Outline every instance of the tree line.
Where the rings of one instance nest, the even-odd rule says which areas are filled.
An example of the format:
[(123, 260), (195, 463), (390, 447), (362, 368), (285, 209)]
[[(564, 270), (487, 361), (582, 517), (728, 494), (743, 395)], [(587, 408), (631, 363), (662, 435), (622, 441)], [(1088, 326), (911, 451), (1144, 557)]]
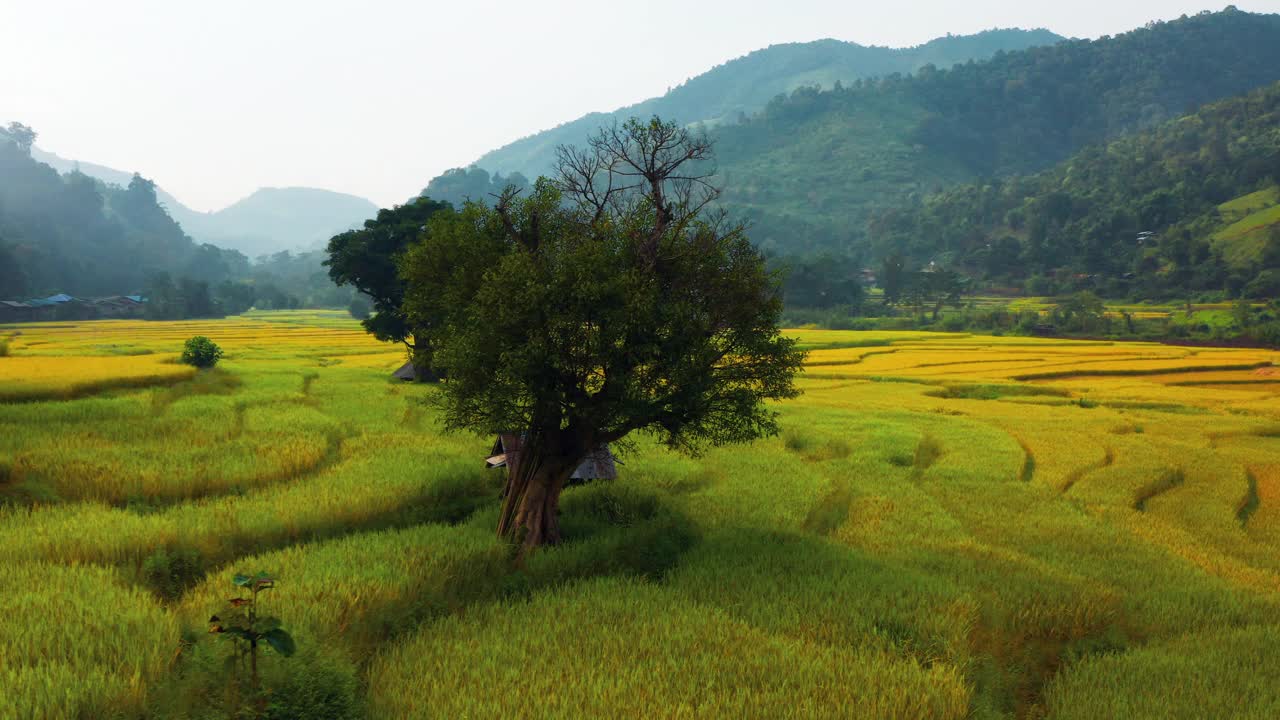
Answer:
[(0, 299), (22, 299), (64, 293), (76, 296), (143, 295), (149, 299), (147, 317), (175, 319), (240, 313), (249, 308), (343, 307), (352, 301), (353, 292), (334, 287), (322, 266), (322, 253), (278, 253), (252, 262), (240, 252), (194, 242), (172, 218), (157, 197), (155, 183), (136, 174), (125, 188), (107, 184), (76, 171), (63, 175), (30, 156), (37, 134), (32, 128), (15, 122), (0, 130)]

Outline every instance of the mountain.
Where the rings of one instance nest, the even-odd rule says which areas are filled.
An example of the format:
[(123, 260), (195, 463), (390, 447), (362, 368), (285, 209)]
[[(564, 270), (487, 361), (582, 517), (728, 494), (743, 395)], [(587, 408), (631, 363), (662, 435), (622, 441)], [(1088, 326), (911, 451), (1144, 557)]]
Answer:
[(1280, 16), (1251, 14), (1232, 9), (1153, 25), (1122, 35), (1000, 54), (989, 61), (940, 70), (928, 66), (912, 76), (883, 78), (825, 91), (800, 89), (745, 121), (715, 130), (720, 179), (726, 190), (722, 202), (753, 223), (752, 237), (760, 246), (786, 253), (829, 250), (856, 255), (868, 253), (871, 243), (866, 222), (871, 214), (965, 182), (1037, 172), (1062, 161), (1084, 147), (1152, 127), (1214, 101), (1238, 95), (1280, 80)]
[(1185, 297), (1188, 292), (1224, 290), (1256, 297), (1280, 296), (1280, 125), (1280, 82), (1265, 88), (1201, 108), (1198, 112), (1112, 142), (1089, 146), (1065, 162), (1039, 174), (959, 186), (909, 206), (879, 213), (871, 225), (879, 254), (897, 253), (918, 266), (931, 261), (964, 269), (970, 275), (1006, 285), (1029, 281), (1041, 291), (1057, 292), (1053, 278), (1087, 278), (1090, 287), (1112, 294)]
[[(1004, 178), (1046, 170), (1084, 148), (1157, 126), (1212, 102), (1239, 95), (1280, 80), (1280, 16), (1248, 13), (1232, 9), (1150, 24), (1135, 31), (1091, 41), (1077, 40), (999, 52), (994, 42), (1034, 44), (1057, 36), (1009, 31), (934, 41), (929, 52), (880, 50), (917, 69), (911, 74), (874, 75), (885, 66), (864, 66), (868, 77), (821, 88), (807, 83), (831, 67), (853, 67), (812, 60), (827, 50), (859, 55), (877, 50), (828, 41), (770, 48), (726, 64), (658, 98), (613, 113), (591, 115), (484, 155), (466, 175), (441, 176), (429, 186), (481, 188), (489, 170), (532, 177), (545, 170), (557, 143), (581, 143), (591, 130), (620, 116), (655, 113), (684, 122), (705, 121), (716, 144), (718, 180), (726, 190), (720, 201), (738, 217), (751, 223), (751, 239), (768, 251), (783, 255), (841, 254), (870, 263), (885, 246), (868, 234), (868, 221), (875, 212), (915, 202), (947, 188), (987, 178)], [(961, 54), (985, 49), (991, 57), (939, 69), (943, 47)], [(781, 82), (800, 85), (786, 95), (774, 95), (756, 114), (730, 114), (768, 96)]]
[(758, 112), (776, 95), (789, 93), (801, 87), (828, 87), (869, 77), (914, 72), (928, 65), (944, 67), (990, 57), (1003, 52), (1056, 43), (1064, 39), (1046, 30), (993, 30), (970, 36), (947, 36), (914, 48), (896, 49), (866, 46), (829, 39), (812, 42), (774, 45), (728, 62), (691, 79), (663, 95), (608, 113), (593, 113), (487, 153), (473, 165), (500, 174), (522, 173), (531, 178), (550, 172), (555, 159), (555, 148), (561, 144), (580, 145), (600, 127), (616, 120), (657, 115), (687, 124), (702, 123), (713, 127)]
[(364, 198), (320, 189), (294, 187), (290, 188), (262, 188), (227, 208), (212, 213), (174, 212), (174, 216), (191, 235), (201, 241), (241, 251), (252, 257), (287, 250), (308, 250), (320, 248), (334, 235), (362, 224), (364, 220), (376, 216), (379, 207)]
[[(287, 250), (294, 251), (320, 248), (331, 236), (356, 226), (377, 214), (378, 207), (366, 199), (346, 194), (310, 188), (263, 188), (229, 207), (210, 213), (199, 212), (188, 207), (160, 188), (156, 188), (157, 198), (173, 218), (195, 241), (240, 251), (251, 257)], [(127, 187), (134, 174), (95, 164), (70, 160), (33, 147), (31, 153), (33, 158), (65, 174), (76, 171), (113, 185)]]
[[(30, 149), (30, 156), (38, 162), (48, 165), (63, 174), (79, 172), (108, 184), (127, 188), (135, 174), (92, 163), (69, 160), (34, 146)], [(195, 213), (162, 189), (157, 187), (156, 192), (158, 200), (169, 210), (171, 217), (177, 213)]]
[(110, 295), (142, 292), (156, 273), (169, 273), (197, 283), (215, 284), (248, 274), (248, 261), (243, 254), (193, 242), (165, 211), (152, 182), (134, 176), (123, 186), (108, 184), (77, 171), (64, 175), (30, 156), (30, 141), (35, 135), (20, 127), (0, 131), (0, 299), (65, 292), (74, 295)]

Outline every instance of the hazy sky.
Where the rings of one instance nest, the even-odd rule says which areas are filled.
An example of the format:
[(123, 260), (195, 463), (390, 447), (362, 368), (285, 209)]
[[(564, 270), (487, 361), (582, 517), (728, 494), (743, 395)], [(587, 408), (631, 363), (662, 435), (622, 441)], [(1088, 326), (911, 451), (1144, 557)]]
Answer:
[[(162, 0), (0, 0), (0, 122), (23, 121), (40, 132), (39, 146), (62, 156), (144, 173), (193, 208), (207, 210), (222, 207), (263, 186), (309, 185), (362, 195), (384, 205), (404, 201), (444, 169), (468, 164), (491, 148), (595, 110), (608, 110), (653, 96), (724, 61), (770, 44), (830, 37), (874, 45), (911, 46), (950, 32), (961, 35), (995, 27), (1044, 27), (1071, 37), (1094, 37), (1221, 6), (1175, 0), (914, 0), (863, 2), (852, 0), (789, 0), (780, 3), (715, 0), (456, 2), (281, 0)], [(1243, 10), (1280, 13), (1280, 0), (1237, 2)]]

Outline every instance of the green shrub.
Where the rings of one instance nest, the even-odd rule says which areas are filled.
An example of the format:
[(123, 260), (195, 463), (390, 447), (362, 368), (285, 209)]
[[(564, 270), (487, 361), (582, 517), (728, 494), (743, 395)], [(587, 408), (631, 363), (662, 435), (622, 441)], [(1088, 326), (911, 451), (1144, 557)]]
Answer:
[(7, 357), (10, 353), (9, 344), (6, 339), (0, 339), (0, 357)]
[(1259, 299), (1265, 299), (1275, 297), (1280, 294), (1280, 269), (1266, 269), (1261, 272), (1251, 281), (1247, 284), (1243, 291), (1244, 297)]
[(275, 667), (265, 674), (265, 681), (270, 683), (269, 701), (265, 717), (269, 720), (306, 720), (310, 718), (355, 718), (361, 716), (358, 695), (360, 689), (356, 667), (344, 658), (318, 653), (286, 668)]
[(177, 549), (169, 550), (161, 547), (145, 560), (142, 567), (142, 572), (146, 585), (160, 597), (169, 600), (176, 600), (190, 587), (194, 586), (204, 575), (203, 566), (198, 552), (188, 549)]
[(224, 720), (228, 718), (263, 718), (267, 720), (299, 720), (311, 718), (360, 718), (358, 667), (340, 652), (324, 648), (304, 648), (287, 663), (260, 662), (261, 694), (253, 692), (243, 677), (237, 677), (237, 667), (226, 662), (226, 657), (204, 632), (190, 632), (175, 671), (149, 698), (149, 716), (161, 720)]
[(0, 458), (0, 510), (6, 506), (29, 507), (53, 504), (60, 501), (57, 493), (42, 480), (29, 477), (15, 469), (12, 460)]
[(195, 336), (186, 341), (180, 362), (200, 368), (212, 368), (223, 356), (223, 351), (206, 336)]
[(1280, 347), (1280, 321), (1273, 321), (1251, 328), (1248, 335), (1256, 342), (1262, 345), (1270, 347)]

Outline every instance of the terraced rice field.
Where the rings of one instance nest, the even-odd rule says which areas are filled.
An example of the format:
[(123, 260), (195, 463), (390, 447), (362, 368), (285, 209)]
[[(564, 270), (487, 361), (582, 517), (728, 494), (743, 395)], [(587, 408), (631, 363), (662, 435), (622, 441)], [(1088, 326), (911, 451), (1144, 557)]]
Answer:
[[(686, 459), (639, 440), (615, 482), (570, 489), (563, 500), (566, 544), (538, 553), (518, 568), (494, 535), (499, 479), (480, 467), (489, 439), (440, 433), (426, 387), (389, 380), (404, 354), (371, 339), (341, 313), (293, 312), (189, 323), (104, 322), (0, 328), (13, 354), (0, 360), (0, 658), (0, 718), (127, 717), (228, 717), (235, 710), (223, 663), (227, 650), (204, 632), (236, 572), (268, 570), (280, 576), (269, 607), (297, 637), (298, 655), (260, 660), (272, 717), (515, 717), (1274, 718), (1280, 712), (1280, 377), (1276, 352), (918, 333), (794, 331), (811, 353), (801, 399), (779, 406), (785, 431), (777, 438)], [(219, 369), (196, 374), (173, 362), (184, 339), (207, 334), (228, 352)]]

